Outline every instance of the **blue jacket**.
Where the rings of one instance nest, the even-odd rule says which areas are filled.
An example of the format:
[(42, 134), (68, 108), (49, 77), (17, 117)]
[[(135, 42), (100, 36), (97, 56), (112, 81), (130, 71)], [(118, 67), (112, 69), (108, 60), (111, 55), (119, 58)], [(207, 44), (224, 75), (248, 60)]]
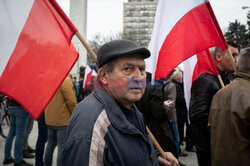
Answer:
[(159, 165), (158, 163), (156, 154), (150, 138), (146, 131), (142, 115), (136, 108), (136, 114), (140, 128), (140, 130), (138, 129), (128, 121), (120, 108), (112, 97), (103, 89), (95, 89), (85, 100), (78, 104), (73, 112), (66, 136), (66, 144), (63, 153), (62, 166), (84, 166), (107, 165), (130, 166), (144, 166)]

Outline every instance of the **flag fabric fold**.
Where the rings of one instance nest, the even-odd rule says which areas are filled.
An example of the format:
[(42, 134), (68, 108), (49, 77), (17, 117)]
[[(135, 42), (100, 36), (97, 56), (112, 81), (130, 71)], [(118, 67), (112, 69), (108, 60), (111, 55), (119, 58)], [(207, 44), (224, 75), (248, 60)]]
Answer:
[(73, 36), (77, 30), (64, 13), (55, 0), (31, 0), (27, 2), (24, 0), (14, 0), (12, 1), (0, 1), (0, 7), (1, 15), (0, 20), (1, 24), (0, 29), (0, 34), (1, 38), (0, 42), (0, 46), (2, 53), (0, 59), (0, 92), (16, 100), (34, 119), (38, 118), (49, 102), (71, 69), (78, 58), (78, 54), (71, 41)]
[(219, 75), (219, 72), (217, 68), (210, 52), (209, 49), (207, 49), (203, 51), (193, 56), (192, 56), (183, 62), (183, 72), (184, 92), (187, 108), (188, 110), (191, 96), (191, 87), (193, 82), (200, 74), (205, 73), (209, 73), (215, 75)]
[(166, 78), (171, 71), (175, 68), (182, 62), (186, 60), (194, 55), (214, 46), (217, 46), (224, 50), (228, 47), (224, 37), (213, 12), (209, 2), (205, 0), (199, 0), (195, 1), (191, 0), (177, 0), (173, 1), (169, 0), (159, 0), (158, 2), (155, 19), (155, 22), (151, 40), (148, 47), (151, 53), (151, 57), (146, 60), (147, 66), (147, 71), (151, 72), (155, 79), (162, 78)]

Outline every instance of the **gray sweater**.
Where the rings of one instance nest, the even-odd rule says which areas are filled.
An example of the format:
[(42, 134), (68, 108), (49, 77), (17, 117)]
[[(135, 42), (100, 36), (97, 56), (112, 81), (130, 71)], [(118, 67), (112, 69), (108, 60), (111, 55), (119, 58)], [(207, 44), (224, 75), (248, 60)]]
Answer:
[[(172, 100), (176, 101), (176, 88), (174, 83), (169, 80), (168, 80), (163, 84), (165, 85), (164, 90), (164, 98), (165, 102), (167, 100)], [(172, 122), (176, 122), (177, 120), (175, 105), (174, 103), (174, 106), (170, 108), (168, 112), (169, 120)]]

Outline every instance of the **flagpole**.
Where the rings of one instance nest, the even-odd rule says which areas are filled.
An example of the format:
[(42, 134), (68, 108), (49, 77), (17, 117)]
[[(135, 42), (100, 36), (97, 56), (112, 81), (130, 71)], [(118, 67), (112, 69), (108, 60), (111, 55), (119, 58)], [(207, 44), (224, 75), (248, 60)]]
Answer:
[(76, 34), (76, 35), (83, 45), (87, 50), (93, 58), (95, 62), (97, 61), (97, 57), (93, 50), (92, 50), (83, 37), (78, 30), (75, 34)]
[(217, 75), (217, 77), (223, 89), (224, 86), (225, 88), (225, 86), (222, 80), (221, 75)]
[(159, 152), (161, 157), (164, 157), (162, 158), (166, 159), (166, 156), (163, 150), (153, 135), (147, 126), (146, 125), (146, 129), (152, 140), (156, 148)]
[(229, 49), (226, 50), (227, 52), (232, 65), (235, 72), (236, 74), (237, 72), (237, 70), (235, 62), (231, 52)]

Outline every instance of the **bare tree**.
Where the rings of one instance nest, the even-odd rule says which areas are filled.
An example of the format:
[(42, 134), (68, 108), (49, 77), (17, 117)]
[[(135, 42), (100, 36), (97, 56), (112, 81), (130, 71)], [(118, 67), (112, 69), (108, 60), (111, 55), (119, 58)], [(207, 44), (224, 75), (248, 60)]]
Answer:
[[(116, 33), (112, 33), (112, 31), (109, 35), (105, 36), (99, 33), (96, 34), (93, 39), (88, 41), (89, 45), (95, 53), (96, 55), (99, 49), (104, 43), (114, 40), (122, 39), (122, 33), (120, 32)], [(90, 64), (95, 61), (93, 59), (89, 54), (88, 52), (88, 55), (87, 60), (88, 64)]]
[(145, 47), (147, 47), (149, 43), (151, 35), (151, 31), (145, 31), (144, 29), (140, 28), (130, 28), (129, 31), (127, 30), (124, 31), (123, 34), (122, 38), (125, 39), (133, 41), (139, 45)]

